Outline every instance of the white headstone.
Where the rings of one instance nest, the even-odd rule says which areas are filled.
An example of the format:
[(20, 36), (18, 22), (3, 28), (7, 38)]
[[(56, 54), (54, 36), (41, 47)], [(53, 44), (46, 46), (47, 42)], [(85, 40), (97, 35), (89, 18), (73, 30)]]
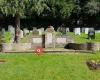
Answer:
[(81, 34), (80, 29), (81, 28), (76, 28), (74, 29), (75, 35), (80, 35)]
[(23, 38), (23, 32), (24, 31), (20, 30), (20, 38)]
[(85, 34), (88, 34), (89, 30), (89, 28), (85, 28)]
[(66, 28), (66, 32), (69, 32), (69, 28)]
[(100, 30), (95, 30), (95, 33), (100, 33)]
[(23, 31), (24, 35), (28, 34), (29, 32), (30, 31), (26, 28), (24, 28)]
[(28, 32), (32, 33), (34, 31), (31, 30)]
[(38, 29), (39, 33), (39, 35), (42, 35), (42, 30), (40, 29)]
[(42, 32), (43, 35), (44, 32), (44, 28), (40, 28)]

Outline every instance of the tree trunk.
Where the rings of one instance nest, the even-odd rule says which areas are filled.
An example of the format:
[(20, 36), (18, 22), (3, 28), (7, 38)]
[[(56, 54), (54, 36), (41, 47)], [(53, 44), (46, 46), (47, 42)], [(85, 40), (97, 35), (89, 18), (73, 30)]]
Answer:
[(20, 32), (20, 17), (19, 13), (16, 13), (15, 18), (15, 34), (14, 43), (19, 43), (20, 37), (19, 38)]

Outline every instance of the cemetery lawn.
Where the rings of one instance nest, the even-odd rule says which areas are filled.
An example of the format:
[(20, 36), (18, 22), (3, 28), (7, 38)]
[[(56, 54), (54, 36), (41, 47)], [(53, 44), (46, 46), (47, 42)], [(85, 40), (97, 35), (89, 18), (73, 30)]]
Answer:
[(4, 59), (7, 62), (0, 62), (0, 80), (100, 80), (100, 69), (99, 71), (95, 71), (89, 70), (86, 64), (86, 60), (93, 59), (100, 59), (100, 52), (97, 52), (97, 54), (88, 54), (90, 53), (84, 54), (85, 53), (75, 54), (45, 54), (41, 56), (38, 56), (34, 54), (27, 54), (29, 53), (21, 54), (22, 53), (18, 54), (14, 53), (15, 54), (0, 54), (0, 60)]
[(91, 40), (87, 39), (88, 37), (88, 35), (87, 34), (81, 33), (81, 35), (76, 35), (72, 32), (68, 32), (70, 33), (67, 33), (67, 35), (71, 36), (74, 40), (76, 43), (80, 43), (93, 42), (100, 42), (100, 33), (96, 33), (95, 35), (95, 39)]

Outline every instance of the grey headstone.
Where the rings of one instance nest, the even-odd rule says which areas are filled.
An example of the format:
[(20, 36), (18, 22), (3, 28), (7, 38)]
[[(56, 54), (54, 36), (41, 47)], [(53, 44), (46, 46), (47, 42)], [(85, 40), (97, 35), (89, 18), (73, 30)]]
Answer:
[(35, 27), (33, 27), (33, 35), (35, 36), (39, 35), (39, 32), (37, 28)]
[(10, 34), (15, 34), (15, 29), (12, 25), (8, 25), (8, 31), (12, 33)]
[(84, 33), (85, 32), (85, 28), (81, 28), (81, 32)]
[(2, 33), (5, 34), (5, 28), (2, 28)]
[(63, 33), (61, 34), (66, 34), (66, 28), (61, 26), (62, 27), (58, 27), (57, 31)]
[(55, 37), (54, 32), (55, 32), (53, 27), (51, 26), (50, 26), (46, 29), (45, 33), (46, 31), (45, 36), (45, 47), (55, 47), (54, 38)]
[(44, 31), (47, 32), (54, 32), (55, 31), (53, 27), (54, 26), (50, 26)]

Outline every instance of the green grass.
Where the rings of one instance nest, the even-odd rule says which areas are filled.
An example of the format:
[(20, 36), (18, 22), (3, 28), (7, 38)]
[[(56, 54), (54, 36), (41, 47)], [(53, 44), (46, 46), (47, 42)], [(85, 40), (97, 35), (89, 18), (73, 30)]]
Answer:
[(100, 59), (100, 52), (97, 53), (99, 54), (83, 54), (83, 53), (76, 55), (78, 54), (61, 54), (63, 55), (57, 54), (45, 54), (41, 56), (39, 56), (32, 54), (0, 54), (0, 59), (4, 59), (7, 61), (4, 63), (0, 63), (0, 80), (100, 80), (100, 71), (95, 71), (89, 70), (86, 64), (86, 60), (91, 59)]
[(93, 42), (100, 42), (100, 33), (96, 33), (95, 35), (95, 39), (91, 40), (86, 39), (88, 38), (88, 35), (83, 33), (80, 34), (82, 35), (75, 35), (74, 33), (70, 32), (71, 33), (67, 33), (67, 35), (71, 36), (74, 40), (76, 43), (80, 43)]

